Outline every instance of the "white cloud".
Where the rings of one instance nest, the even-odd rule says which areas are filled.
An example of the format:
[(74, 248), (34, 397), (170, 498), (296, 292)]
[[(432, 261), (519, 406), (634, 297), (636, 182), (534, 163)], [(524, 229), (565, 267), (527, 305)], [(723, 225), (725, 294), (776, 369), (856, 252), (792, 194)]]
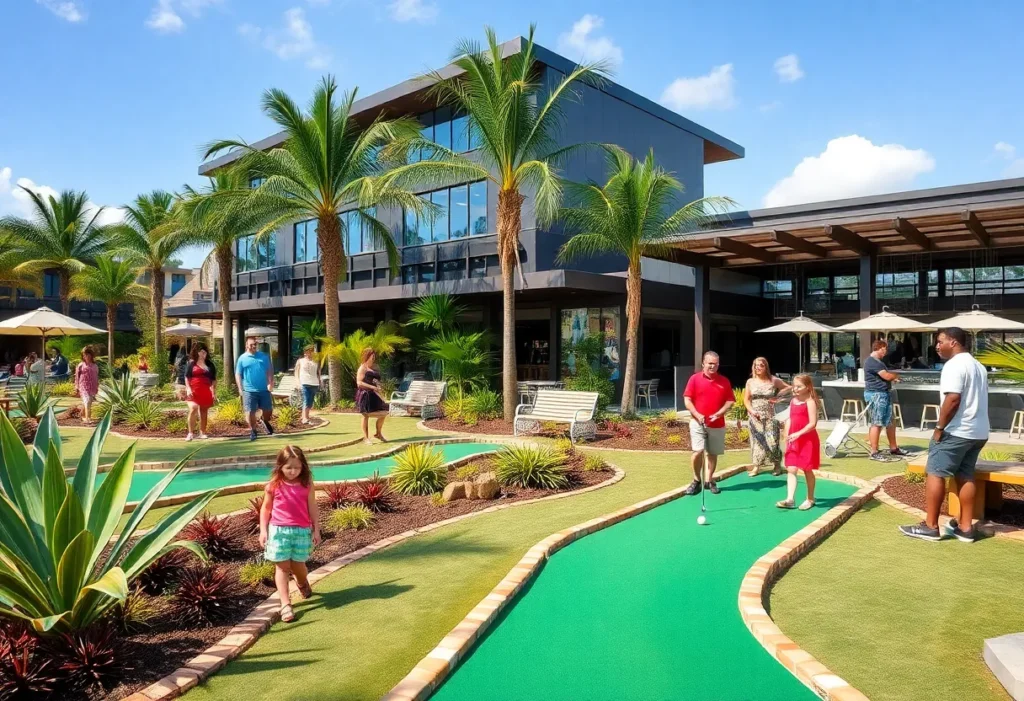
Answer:
[(76, 2), (72, 0), (36, 0), (37, 4), (42, 6), (58, 17), (66, 21), (73, 23), (77, 23), (86, 20), (86, 15)]
[(733, 67), (732, 63), (714, 67), (707, 75), (691, 78), (679, 78), (672, 82), (662, 93), (661, 102), (674, 110), (695, 109), (727, 109), (735, 107)]
[(238, 33), (254, 41), (258, 41), (262, 38), (262, 46), (283, 60), (304, 59), (307, 66), (313, 69), (323, 69), (329, 65), (331, 58), (330, 53), (315, 40), (312, 26), (306, 18), (304, 10), (299, 7), (288, 9), (284, 14), (285, 25), (280, 31), (264, 30), (260, 27), (248, 23), (238, 26)]
[[(26, 188), (45, 198), (52, 196), (59, 197), (59, 192), (50, 186), (37, 184), (29, 178), (22, 177), (12, 181), (13, 173), (9, 166), (0, 168), (0, 216), (9, 215), (25, 218), (34, 219), (36, 211), (35, 206), (30, 197), (22, 188)], [(106, 207), (100, 214), (97, 223), (104, 225), (124, 221), (124, 210), (119, 207)], [(90, 200), (89, 205), (89, 210), (94, 210), (100, 206)]]
[(603, 17), (586, 13), (581, 19), (574, 23), (570, 31), (560, 35), (558, 39), (558, 48), (561, 53), (566, 54), (571, 58), (577, 58), (582, 61), (606, 61), (615, 66), (620, 65), (624, 59), (622, 49), (606, 36), (594, 36), (593, 33), (601, 29), (604, 23)]
[(869, 140), (857, 134), (832, 139), (821, 154), (804, 158), (794, 169), (793, 173), (777, 182), (764, 197), (764, 206), (771, 207), (891, 192), (910, 188), (918, 175), (932, 171), (935, 166), (935, 159), (923, 149), (910, 149), (898, 144), (875, 145)]
[(797, 54), (790, 54), (779, 58), (774, 63), (774, 70), (780, 81), (784, 83), (799, 81), (805, 74), (799, 64), (799, 60)]
[(758, 106), (758, 110), (762, 113), (766, 113), (774, 111), (782, 106), (782, 102), (778, 100), (775, 100), (770, 102), (762, 104)]
[(438, 16), (438, 8), (435, 3), (422, 0), (394, 0), (387, 5), (390, 17), (397, 22), (412, 22), (427, 23), (432, 21)]
[(145, 24), (148, 27), (162, 33), (175, 33), (183, 31), (186, 25), (180, 14), (184, 13), (196, 18), (200, 17), (206, 7), (218, 4), (223, 0), (158, 0)]
[(1013, 159), (1016, 153), (1016, 148), (1014, 145), (1001, 141), (995, 144), (993, 148), (997, 155), (1008, 160)]

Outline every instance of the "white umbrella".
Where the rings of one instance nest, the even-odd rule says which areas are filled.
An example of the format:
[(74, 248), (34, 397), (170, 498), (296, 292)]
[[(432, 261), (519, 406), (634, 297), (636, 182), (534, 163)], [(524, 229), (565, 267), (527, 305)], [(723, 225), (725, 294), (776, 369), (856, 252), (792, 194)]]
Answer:
[(34, 311), (0, 322), (0, 335), (37, 336), (42, 338), (44, 356), (46, 339), (53, 336), (106, 334), (106, 331), (69, 317), (45, 307), (41, 307)]
[(802, 361), (802, 341), (803, 337), (810, 333), (831, 333), (837, 331), (834, 328), (826, 325), (804, 316), (802, 309), (798, 316), (783, 323), (763, 329), (755, 331), (755, 333), (784, 332), (795, 333), (798, 338), (798, 349), (799, 368), (802, 373), (803, 368)]
[(164, 334), (182, 337), (193, 337), (210, 335), (211, 331), (190, 323), (185, 322), (164, 330)]
[(836, 328), (837, 331), (847, 331), (888, 332), (892, 331), (919, 332), (934, 331), (936, 327), (888, 312), (888, 306), (883, 306), (883, 311), (843, 325)]
[(266, 326), (254, 326), (256, 327), (251, 327), (245, 330), (245, 336), (265, 337), (268, 336), (277, 336), (278, 334), (277, 330)]
[(939, 328), (948, 327), (958, 327), (971, 333), (973, 342), (972, 347), (977, 348), (976, 335), (978, 331), (1017, 331), (1024, 330), (1024, 323), (1005, 318), (980, 310), (979, 305), (974, 304), (971, 311), (960, 313), (952, 317), (935, 322), (934, 326)]

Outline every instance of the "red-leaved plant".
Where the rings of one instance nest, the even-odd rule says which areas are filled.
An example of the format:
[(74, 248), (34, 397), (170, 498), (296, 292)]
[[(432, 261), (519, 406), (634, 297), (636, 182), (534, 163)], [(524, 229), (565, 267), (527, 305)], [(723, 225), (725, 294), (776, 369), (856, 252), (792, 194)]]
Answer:
[(79, 688), (108, 687), (117, 679), (122, 669), (117, 648), (117, 634), (112, 625), (98, 625), (86, 631), (60, 635), (58, 644), (65, 660), (60, 669), (71, 686)]
[(356, 494), (352, 487), (349, 483), (340, 482), (334, 482), (323, 488), (323, 495), (320, 500), (321, 506), (328, 510), (332, 510), (340, 508), (356, 500)]
[(232, 519), (216, 517), (208, 512), (204, 512), (198, 516), (182, 530), (182, 536), (201, 545), (211, 559), (218, 561), (230, 560), (242, 554), (241, 529), (238, 523)]
[(226, 570), (218, 566), (205, 564), (187, 568), (182, 573), (173, 601), (182, 620), (193, 625), (212, 626), (229, 615), (227, 605), (232, 597), (232, 586)]
[(393, 511), (395, 504), (395, 495), (387, 480), (380, 477), (379, 473), (375, 471), (372, 478), (360, 484), (356, 497), (358, 502), (375, 512), (384, 512)]

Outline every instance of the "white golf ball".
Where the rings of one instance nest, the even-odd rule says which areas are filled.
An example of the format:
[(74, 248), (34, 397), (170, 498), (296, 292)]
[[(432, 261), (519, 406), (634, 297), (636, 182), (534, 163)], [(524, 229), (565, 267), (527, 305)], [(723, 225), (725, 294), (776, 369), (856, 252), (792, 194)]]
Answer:
[(700, 525), (704, 525), (708, 522), (707, 521), (706, 517), (704, 515), (700, 515), (697, 519), (697, 523)]

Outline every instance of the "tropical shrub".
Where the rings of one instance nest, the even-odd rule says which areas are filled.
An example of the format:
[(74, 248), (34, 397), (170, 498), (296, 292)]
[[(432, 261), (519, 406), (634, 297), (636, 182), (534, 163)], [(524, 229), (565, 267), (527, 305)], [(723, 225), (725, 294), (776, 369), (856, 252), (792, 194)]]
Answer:
[(127, 375), (121, 377), (104, 380), (100, 386), (97, 401), (105, 413), (110, 412), (114, 414), (115, 422), (120, 419), (132, 404), (145, 395), (145, 389), (139, 386), (134, 377)]
[(39, 638), (20, 627), (7, 622), (0, 629), (0, 692), (4, 698), (21, 699), (32, 699), (41, 697), (53, 691), (57, 687), (59, 672), (50, 652), (39, 647)]
[(186, 550), (172, 550), (153, 561), (148, 567), (143, 570), (134, 582), (135, 586), (147, 594), (155, 596), (163, 594), (173, 585), (177, 582), (181, 572), (189, 563), (192, 558)]
[(682, 436), (679, 434), (672, 434), (667, 437), (667, 443), (671, 445), (678, 445), (682, 443)]
[(362, 505), (375, 512), (387, 512), (393, 510), (395, 503), (394, 492), (386, 479), (380, 477), (379, 473), (375, 471), (371, 478), (359, 484), (356, 499)]
[(120, 602), (113, 608), (112, 618), (120, 629), (127, 633), (132, 634), (151, 627), (155, 618), (161, 613), (161, 608), (152, 597), (146, 595), (141, 589), (136, 587), (131, 590), (124, 601)]
[(980, 457), (982, 460), (1002, 462), (1006, 462), (1017, 461), (1021, 459), (1021, 454), (994, 448), (987, 448), (982, 450)]
[(477, 419), (484, 420), (491, 420), (496, 419), (501, 416), (503, 408), (501, 395), (493, 390), (487, 389), (476, 389), (468, 394), (465, 399), (464, 413), (473, 414)]
[(246, 424), (246, 415), (242, 407), (241, 398), (236, 397), (227, 401), (220, 403), (214, 408), (212, 418), (216, 421), (236, 426), (242, 426)]
[(427, 495), (442, 489), (446, 480), (445, 460), (442, 451), (431, 444), (423, 443), (414, 443), (394, 457), (395, 465), (390, 476), (391, 485), (398, 493), (413, 495)]
[(63, 381), (50, 384), (49, 391), (50, 395), (54, 397), (70, 397), (75, 396), (76, 392), (74, 384), (72, 381)]
[(262, 508), (265, 500), (263, 494), (249, 499), (244, 518), (243, 520), (249, 533), (254, 535), (259, 533)]
[(123, 668), (117, 650), (117, 630), (109, 625), (97, 625), (88, 630), (61, 634), (58, 645), (65, 659), (59, 671), (65, 676), (65, 683), (72, 688), (107, 687), (116, 679)]
[(673, 409), (674, 410), (667, 410), (662, 413), (660, 418), (664, 421), (666, 427), (671, 428), (676, 427), (679, 422), (679, 415), (677, 411)]
[(443, 492), (435, 492), (430, 495), (430, 502), (431, 506), (436, 507), (442, 507), (446, 506), (448, 502), (445, 498)]
[(743, 396), (744, 390), (741, 388), (733, 388), (734, 402), (728, 413), (728, 418), (739, 421), (746, 421), (748, 418), (748, 412), (743, 401)]
[(274, 563), (260, 558), (258, 560), (244, 564), (239, 571), (239, 581), (243, 584), (254, 587), (261, 584), (268, 586), (274, 586), (276, 568)]
[(560, 454), (567, 457), (572, 455), (576, 452), (572, 441), (568, 438), (563, 437), (556, 440), (554, 444), (554, 450)]
[[(483, 332), (465, 333), (456, 331), (439, 332), (420, 347), (420, 355), (437, 366), (441, 377), (448, 382), (451, 390), (456, 391), (458, 400), (464, 405), (471, 389), (484, 387), (488, 381), (491, 357), (489, 335)], [(460, 405), (460, 410), (465, 408)]]
[(334, 482), (322, 488), (323, 496), (320, 500), (321, 505), (327, 510), (336, 510), (352, 502), (356, 499), (356, 492), (349, 483), (343, 482)]
[(188, 422), (186, 418), (177, 417), (173, 418), (169, 418), (164, 425), (165, 431), (170, 434), (173, 435), (185, 434), (188, 430)]
[(202, 564), (187, 568), (182, 572), (177, 589), (172, 598), (178, 616), (186, 623), (198, 626), (212, 626), (228, 615), (227, 603), (231, 597), (232, 586), (226, 569), (209, 564)]
[(242, 532), (237, 522), (232, 519), (222, 518), (212, 515), (208, 512), (204, 512), (198, 516), (181, 531), (183, 537), (200, 545), (211, 559), (218, 561), (228, 560), (238, 556), (242, 550), (241, 536)]
[(471, 463), (458, 467), (455, 472), (456, 481), (465, 481), (470, 480), (478, 474), (479, 474), (479, 468), (475, 463)]
[(301, 418), (301, 413), (299, 409), (289, 405), (286, 405), (278, 408), (275, 412), (275, 421), (278, 426), (294, 426), (298, 424)]
[(539, 448), (531, 446), (507, 445), (494, 456), (493, 461), (496, 467), (496, 476), (501, 485), (528, 488), (558, 489), (568, 486), (568, 478), (563, 464), (564, 458), (553, 450), (548, 448)]
[(50, 407), (55, 405), (55, 400), (47, 397), (45, 384), (34, 382), (28, 384), (17, 394), (16, 406), (25, 418), (34, 419), (40, 419)]
[(23, 444), (31, 443), (36, 435), (38, 424), (38, 420), (29, 418), (16, 418), (11, 420), (15, 431)]
[(347, 530), (361, 530), (370, 527), (375, 517), (373, 512), (368, 507), (361, 504), (350, 504), (332, 512), (328, 519), (328, 524), (331, 529), (336, 531)]
[(912, 484), (924, 483), (925, 479), (925, 475), (920, 473), (912, 472), (908, 470), (904, 473), (905, 481)]
[(164, 516), (143, 536), (135, 538), (138, 527), (156, 501), (194, 453), (187, 455), (143, 497), (111, 547), (110, 543), (124, 510), (135, 467), (135, 444), (128, 447), (113, 464), (97, 488), (96, 479), (100, 457), (110, 426), (110, 415), (101, 420), (84, 447), (73, 479), (69, 482), (64, 473), (61, 435), (51, 408), (40, 423), (31, 453), (21, 442), (7, 416), (0, 417), (0, 483), (7, 498), (0, 499), (0, 519), (3, 529), (1, 568), (4, 595), (0, 599), (0, 615), (25, 620), (39, 633), (62, 633), (85, 629), (105, 615), (114, 604), (125, 599), (130, 583), (157, 558), (177, 548), (187, 548), (204, 560), (207, 554), (193, 542), (174, 540), (181, 529), (205, 508), (216, 492), (203, 493)]
[(655, 445), (658, 443), (664, 430), (662, 426), (655, 424), (647, 426), (647, 440), (650, 444)]
[(586, 472), (600, 471), (605, 469), (607, 465), (601, 457), (591, 454), (589, 454), (585, 457), (582, 469)]
[(144, 396), (137, 399), (123, 410), (123, 421), (131, 427), (137, 430), (155, 430), (160, 428), (164, 425), (165, 419), (161, 404)]

